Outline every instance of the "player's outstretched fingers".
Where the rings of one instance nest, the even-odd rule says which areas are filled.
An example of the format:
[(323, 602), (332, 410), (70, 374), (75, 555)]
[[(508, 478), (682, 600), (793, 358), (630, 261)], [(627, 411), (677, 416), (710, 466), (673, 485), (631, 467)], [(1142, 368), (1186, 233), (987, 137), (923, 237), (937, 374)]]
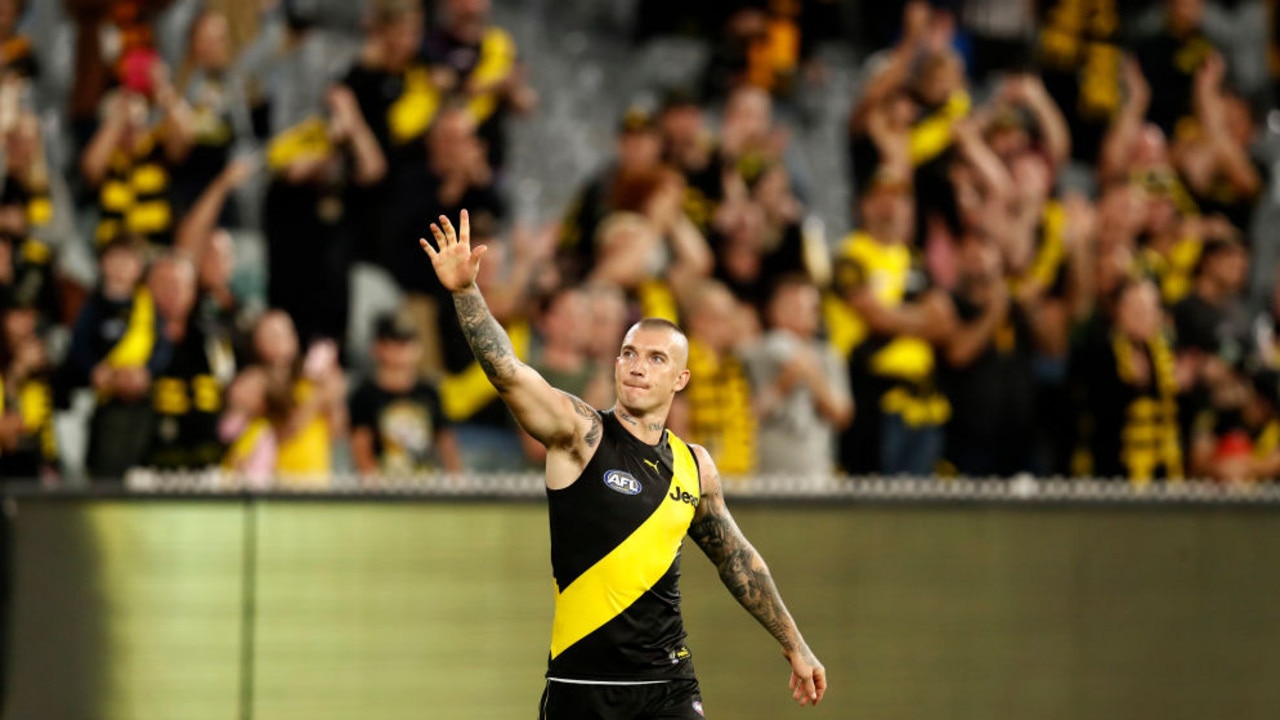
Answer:
[(460, 213), (459, 234), (460, 241), (465, 247), (470, 248), (469, 212), (464, 208)]
[(443, 228), (450, 245), (456, 244), (458, 241), (455, 229), (448, 217), (441, 215), (439, 218), (440, 224)]
[(420, 245), (426, 254), (434, 261), (437, 255), (437, 251), (432, 246), (430, 242), (424, 238), (419, 238)]
[(437, 247), (437, 252), (444, 252), (448, 246), (448, 241), (446, 236), (439, 226), (433, 222), (430, 226), (431, 232), (436, 241)]

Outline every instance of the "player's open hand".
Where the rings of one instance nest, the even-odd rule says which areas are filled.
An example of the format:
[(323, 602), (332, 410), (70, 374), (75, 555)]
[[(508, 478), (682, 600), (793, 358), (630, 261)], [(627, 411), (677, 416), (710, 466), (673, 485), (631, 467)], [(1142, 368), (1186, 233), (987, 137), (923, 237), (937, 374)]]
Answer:
[(472, 249), (470, 241), (469, 216), (466, 210), (462, 210), (457, 233), (448, 218), (442, 215), (439, 219), (439, 224), (432, 223), (430, 229), (436, 241), (436, 248), (426, 238), (420, 239), (420, 244), (429, 257), (444, 288), (452, 292), (457, 292), (471, 287), (475, 282), (478, 272), (481, 258), (487, 249), (485, 245)]
[(816, 705), (820, 702), (826, 692), (827, 682), (825, 668), (817, 659), (807, 646), (802, 646), (799, 650), (786, 656), (792, 667), (790, 686), (793, 692), (793, 697), (801, 706)]

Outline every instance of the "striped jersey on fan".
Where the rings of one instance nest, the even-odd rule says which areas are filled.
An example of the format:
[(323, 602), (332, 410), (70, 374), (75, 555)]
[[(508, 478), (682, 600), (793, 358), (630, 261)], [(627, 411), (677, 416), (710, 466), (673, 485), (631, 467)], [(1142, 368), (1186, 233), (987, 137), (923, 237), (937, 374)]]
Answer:
[(692, 521), (700, 496), (699, 468), (690, 448), (668, 430), (656, 446), (647, 445), (626, 430), (612, 412), (601, 412), (603, 439), (577, 481), (565, 489), (548, 490), (552, 564), (556, 590), (556, 604), (548, 671), (549, 678), (625, 682), (695, 677), (680, 614), (679, 570), (681, 543)]

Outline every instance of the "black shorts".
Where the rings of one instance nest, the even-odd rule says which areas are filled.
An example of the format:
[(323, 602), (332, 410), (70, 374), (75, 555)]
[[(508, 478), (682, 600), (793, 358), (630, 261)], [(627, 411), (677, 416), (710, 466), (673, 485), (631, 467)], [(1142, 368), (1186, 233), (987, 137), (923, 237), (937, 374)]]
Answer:
[(539, 705), (539, 720), (702, 720), (704, 716), (698, 683), (693, 679), (676, 679), (667, 682), (635, 685), (581, 684), (548, 680)]

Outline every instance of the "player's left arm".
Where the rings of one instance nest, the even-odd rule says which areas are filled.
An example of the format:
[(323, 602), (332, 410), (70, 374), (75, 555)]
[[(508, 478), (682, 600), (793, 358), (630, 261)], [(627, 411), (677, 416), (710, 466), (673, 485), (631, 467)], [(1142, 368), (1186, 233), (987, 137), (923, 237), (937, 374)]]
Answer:
[(764, 559), (745, 537), (730, 514), (724, 500), (718, 472), (708, 452), (702, 446), (692, 445), (700, 467), (701, 497), (688, 533), (716, 567), (722, 581), (739, 603), (759, 621), (779, 643), (792, 668), (790, 683), (794, 699), (801, 705), (816, 704), (823, 698), (827, 685), (826, 670), (807, 645), (781, 597)]

